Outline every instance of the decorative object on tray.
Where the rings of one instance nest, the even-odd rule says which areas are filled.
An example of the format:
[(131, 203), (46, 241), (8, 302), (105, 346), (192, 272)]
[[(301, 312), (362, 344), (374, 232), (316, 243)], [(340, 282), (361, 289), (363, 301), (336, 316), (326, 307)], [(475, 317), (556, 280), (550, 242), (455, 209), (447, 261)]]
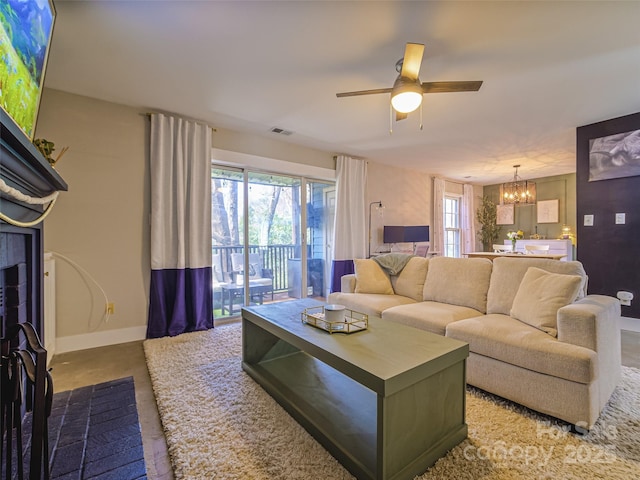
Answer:
[(521, 229), (517, 231), (509, 231), (507, 234), (507, 238), (511, 240), (512, 244), (512, 252), (516, 252), (516, 241), (519, 239), (523, 239), (524, 237), (524, 233)]
[(331, 333), (337, 332), (342, 333), (351, 333), (367, 329), (368, 327), (368, 315), (347, 308), (341, 305), (330, 304), (323, 306), (311, 307), (304, 310), (301, 315), (302, 322), (313, 326)]

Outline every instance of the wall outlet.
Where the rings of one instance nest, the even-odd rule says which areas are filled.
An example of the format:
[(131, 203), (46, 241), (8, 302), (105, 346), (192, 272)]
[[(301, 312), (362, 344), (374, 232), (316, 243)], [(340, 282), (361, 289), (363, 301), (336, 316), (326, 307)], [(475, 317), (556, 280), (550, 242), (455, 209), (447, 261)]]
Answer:
[(625, 213), (616, 213), (615, 216), (615, 224), (625, 224), (626, 222), (626, 217)]
[(107, 303), (106, 308), (106, 313), (110, 315), (114, 314), (115, 312), (115, 304), (113, 303)]
[(583, 224), (585, 226), (593, 226), (594, 224), (594, 215), (590, 214), (588, 215), (584, 215), (584, 219)]
[(631, 302), (634, 296), (631, 292), (625, 291), (618, 291), (616, 295), (620, 302), (622, 306), (631, 306)]

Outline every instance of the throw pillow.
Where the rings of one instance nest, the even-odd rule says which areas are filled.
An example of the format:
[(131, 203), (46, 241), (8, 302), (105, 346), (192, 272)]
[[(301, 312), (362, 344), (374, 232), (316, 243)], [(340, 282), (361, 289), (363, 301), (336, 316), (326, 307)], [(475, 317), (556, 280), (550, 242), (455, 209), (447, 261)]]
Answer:
[(557, 310), (573, 302), (578, 295), (582, 281), (581, 276), (551, 273), (536, 267), (530, 267), (525, 274), (514, 299), (510, 314), (514, 318), (541, 330), (555, 337), (557, 336)]
[(389, 278), (378, 264), (378, 263), (370, 259), (355, 259), (354, 261), (356, 280), (356, 286), (355, 293), (386, 294), (394, 294), (394, 292)]
[(396, 294), (405, 296), (413, 299), (417, 301), (422, 301), (424, 284), (427, 273), (429, 259), (421, 257), (412, 257), (406, 265), (400, 272), (395, 282), (394, 289)]

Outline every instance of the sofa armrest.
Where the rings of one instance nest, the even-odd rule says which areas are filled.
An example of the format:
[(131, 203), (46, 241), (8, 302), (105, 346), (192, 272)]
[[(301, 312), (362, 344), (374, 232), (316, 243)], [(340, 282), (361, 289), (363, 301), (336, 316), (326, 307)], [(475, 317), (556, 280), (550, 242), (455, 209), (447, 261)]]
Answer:
[(602, 295), (590, 295), (572, 304), (559, 309), (557, 317), (558, 325), (558, 340), (588, 348), (597, 352), (597, 363), (598, 393), (600, 405), (604, 405), (620, 380), (621, 374), (621, 347), (619, 319), (621, 315), (621, 308), (620, 303), (616, 298)]
[(589, 295), (578, 301), (559, 309), (557, 314), (558, 340), (564, 342), (585, 347), (597, 352), (604, 348), (608, 349), (615, 348), (615, 342), (619, 350), (620, 345), (618, 320), (621, 315), (621, 309), (619, 301), (613, 297), (601, 295)]
[(354, 293), (356, 285), (356, 274), (348, 274), (341, 277), (341, 292), (346, 293)]

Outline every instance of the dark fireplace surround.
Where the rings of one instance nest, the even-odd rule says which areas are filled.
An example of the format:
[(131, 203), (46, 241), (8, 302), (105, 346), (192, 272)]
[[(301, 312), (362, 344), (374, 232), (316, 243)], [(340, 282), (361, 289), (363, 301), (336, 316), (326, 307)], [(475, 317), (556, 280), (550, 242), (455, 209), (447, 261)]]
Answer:
[[(0, 221), (0, 325), (1, 353), (4, 360), (10, 352), (27, 348), (30, 342), (26, 336), (27, 328), (21, 328), (20, 324), (31, 324), (42, 345), (46, 335), (56, 333), (44, 331), (43, 311), (43, 227), (41, 222), (29, 227), (19, 227)], [(8, 185), (31, 197), (40, 198), (45, 197), (56, 191), (66, 191), (68, 186), (29, 140), (0, 108), (0, 177)], [(2, 193), (0, 197), (0, 211), (7, 216), (22, 223), (29, 223), (39, 218), (43, 211), (43, 206), (24, 203)], [(40, 478), (40, 472), (36, 472), (32, 463), (28, 479)], [(7, 386), (2, 384), (3, 374), (0, 378), (0, 389), (5, 393)], [(43, 356), (41, 351), (34, 359)], [(6, 438), (3, 430), (1, 440)], [(37, 369), (41, 371), (46, 367), (42, 366)], [(17, 331), (24, 332), (16, 336)]]
[[(2, 293), (0, 297), (0, 336), (4, 337), (7, 329), (11, 324), (29, 322), (34, 326), (41, 340), (46, 333), (43, 329), (43, 310), (42, 306), (43, 288), (43, 228), (41, 223), (29, 228), (15, 227), (0, 220), (0, 289)], [(27, 138), (7, 116), (4, 111), (0, 110), (2, 124), (0, 128), (1, 143), (0, 158), (0, 177), (7, 185), (33, 197), (44, 197), (58, 190), (66, 190), (67, 186), (65, 182)], [(43, 211), (43, 207), (19, 202), (3, 193), (0, 199), (0, 211), (7, 216), (24, 223), (37, 219)]]

